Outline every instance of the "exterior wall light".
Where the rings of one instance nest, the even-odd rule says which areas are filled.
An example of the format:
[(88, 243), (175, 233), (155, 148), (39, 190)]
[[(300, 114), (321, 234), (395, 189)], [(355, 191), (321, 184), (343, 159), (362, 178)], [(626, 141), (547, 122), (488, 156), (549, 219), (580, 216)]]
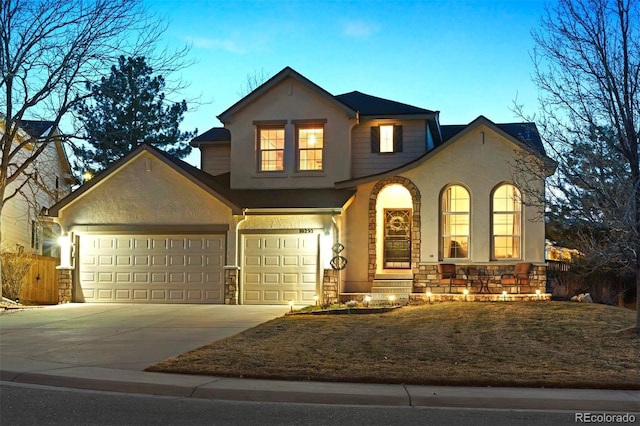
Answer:
[(71, 239), (70, 235), (62, 234), (58, 239), (58, 243), (60, 246), (60, 263), (59, 268), (72, 268), (71, 261)]

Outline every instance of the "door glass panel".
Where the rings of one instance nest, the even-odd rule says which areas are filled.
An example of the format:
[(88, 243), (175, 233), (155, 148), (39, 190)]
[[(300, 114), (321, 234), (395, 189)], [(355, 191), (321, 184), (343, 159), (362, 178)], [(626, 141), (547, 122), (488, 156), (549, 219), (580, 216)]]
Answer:
[(385, 209), (384, 213), (385, 217), (384, 250), (384, 269), (407, 269), (411, 267), (411, 209)]

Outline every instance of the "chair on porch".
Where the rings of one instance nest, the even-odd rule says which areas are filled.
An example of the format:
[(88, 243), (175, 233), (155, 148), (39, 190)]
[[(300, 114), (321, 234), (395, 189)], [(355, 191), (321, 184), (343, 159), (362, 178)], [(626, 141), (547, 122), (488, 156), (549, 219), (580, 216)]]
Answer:
[(438, 265), (438, 276), (440, 284), (449, 284), (449, 293), (451, 293), (452, 285), (468, 287), (468, 279), (464, 274), (462, 278), (458, 277), (456, 271), (456, 265), (454, 264), (442, 263)]
[(501, 275), (501, 282), (502, 286), (509, 285), (515, 285), (517, 288), (517, 292), (520, 293), (520, 286), (525, 285), (529, 285), (531, 279), (532, 263), (516, 263), (513, 273), (506, 273)]

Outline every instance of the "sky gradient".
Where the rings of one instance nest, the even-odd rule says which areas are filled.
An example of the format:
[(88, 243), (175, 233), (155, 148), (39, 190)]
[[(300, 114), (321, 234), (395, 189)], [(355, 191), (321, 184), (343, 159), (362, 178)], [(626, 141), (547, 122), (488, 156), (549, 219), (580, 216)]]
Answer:
[[(198, 129), (199, 134), (222, 123), (215, 117), (242, 97), (248, 75), (263, 74), (268, 78), (288, 65), (334, 95), (357, 90), (361, 92), (440, 112), (442, 124), (466, 124), (482, 114), (494, 122), (520, 121), (512, 111), (514, 99), (532, 113), (537, 109), (537, 90), (531, 80), (533, 43), (530, 31), (537, 26), (545, 6), (544, 1), (496, 1), (474, 0), (440, 1), (264, 1), (146, 0), (146, 4), (166, 20), (168, 27), (160, 43), (175, 46), (192, 45), (189, 57), (197, 62), (181, 72), (181, 77), (190, 86), (180, 94), (187, 99), (199, 98), (201, 105), (192, 104), (181, 126), (183, 130)], [(198, 166), (199, 156), (195, 152), (186, 160)]]

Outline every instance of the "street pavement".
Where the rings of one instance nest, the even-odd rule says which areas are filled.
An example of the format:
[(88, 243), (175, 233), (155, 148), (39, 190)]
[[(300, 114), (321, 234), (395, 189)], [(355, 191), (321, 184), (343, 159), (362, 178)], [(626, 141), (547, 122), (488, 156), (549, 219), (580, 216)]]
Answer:
[(617, 390), (459, 387), (281, 381), (230, 378), (145, 372), (144, 368), (158, 362), (250, 328), (282, 315), (288, 310), (288, 306), (174, 305), (89, 304), (67, 304), (0, 314), (0, 380), (13, 382), (107, 391), (224, 400), (392, 406), (491, 408), (623, 412), (640, 413), (640, 391)]

